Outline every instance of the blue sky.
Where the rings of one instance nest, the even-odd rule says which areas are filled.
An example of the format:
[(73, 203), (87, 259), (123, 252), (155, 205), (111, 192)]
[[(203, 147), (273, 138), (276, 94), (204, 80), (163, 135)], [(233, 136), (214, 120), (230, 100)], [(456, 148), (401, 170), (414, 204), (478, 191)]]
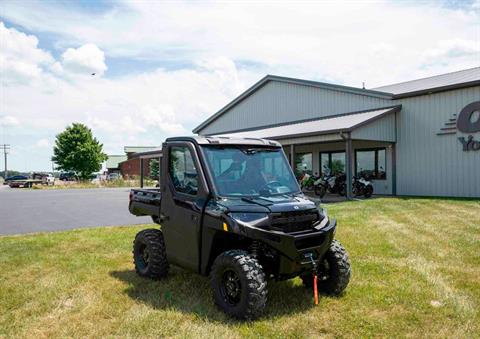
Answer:
[(11, 170), (48, 170), (55, 136), (74, 121), (88, 124), (109, 154), (121, 154), (124, 145), (159, 145), (165, 137), (181, 134), (191, 134), (192, 129), (266, 74), (274, 74), (342, 84), (360, 87), (363, 81), (368, 88), (478, 66), (480, 62), (480, 1), (449, 1), (303, 2), (237, 2), (233, 3), (152, 1), (148, 2), (108, 1), (1, 1), (0, 6), (0, 143), (7, 142), (13, 146), (9, 162)]

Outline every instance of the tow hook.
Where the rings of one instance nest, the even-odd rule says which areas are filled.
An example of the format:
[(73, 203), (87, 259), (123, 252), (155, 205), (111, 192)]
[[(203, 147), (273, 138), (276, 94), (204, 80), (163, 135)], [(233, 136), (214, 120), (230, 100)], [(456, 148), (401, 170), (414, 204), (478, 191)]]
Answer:
[(318, 296), (317, 277), (317, 264), (313, 258), (313, 254), (311, 253), (309, 253), (304, 256), (308, 258), (309, 258), (312, 264), (313, 285), (314, 299), (314, 304), (317, 305), (318, 305)]

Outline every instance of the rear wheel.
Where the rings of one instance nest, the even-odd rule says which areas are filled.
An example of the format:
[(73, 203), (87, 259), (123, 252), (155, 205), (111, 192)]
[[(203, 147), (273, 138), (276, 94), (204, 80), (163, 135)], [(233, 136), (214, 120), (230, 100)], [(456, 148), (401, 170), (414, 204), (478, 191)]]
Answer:
[(364, 196), (367, 198), (371, 197), (373, 193), (373, 187), (371, 185), (367, 185), (364, 190)]
[[(348, 255), (344, 247), (337, 240), (333, 240), (328, 251), (325, 254), (324, 259), (320, 264), (317, 280), (317, 284), (319, 291), (329, 295), (340, 295), (346, 288), (349, 282), (351, 275), (351, 269)], [(301, 276), (301, 278), (305, 286), (309, 288), (313, 288), (313, 278), (312, 274), (306, 274)]]
[(267, 285), (262, 267), (256, 259), (250, 256), (247, 252), (240, 250), (231, 250), (223, 253), (216, 258), (211, 271), (211, 284), (215, 302), (227, 315), (241, 319), (254, 319), (261, 315), (265, 307), (267, 298)]
[(166, 252), (163, 234), (160, 230), (154, 229), (148, 229), (141, 231), (136, 235), (133, 248), (133, 252), (135, 268), (136, 272), (141, 276), (153, 279), (160, 279), (166, 277), (168, 273), (169, 267), (166, 255)]

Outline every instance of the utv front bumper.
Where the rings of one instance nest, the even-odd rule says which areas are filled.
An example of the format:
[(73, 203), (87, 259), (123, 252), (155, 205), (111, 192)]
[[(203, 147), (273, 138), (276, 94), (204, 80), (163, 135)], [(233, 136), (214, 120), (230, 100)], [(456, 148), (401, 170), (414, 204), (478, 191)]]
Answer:
[(333, 241), (336, 229), (336, 219), (331, 219), (324, 227), (318, 230), (316, 229), (308, 231), (292, 233), (285, 233), (276, 231), (253, 228), (248, 229), (249, 237), (260, 240), (274, 249), (278, 254), (278, 266), (276, 269), (275, 275), (278, 280), (282, 280), (291, 278), (312, 269), (312, 257), (317, 263), (321, 260)]

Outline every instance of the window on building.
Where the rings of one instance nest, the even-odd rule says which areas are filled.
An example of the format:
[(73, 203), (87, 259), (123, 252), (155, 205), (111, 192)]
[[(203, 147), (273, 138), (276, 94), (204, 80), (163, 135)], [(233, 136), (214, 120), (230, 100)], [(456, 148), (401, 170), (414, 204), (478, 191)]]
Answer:
[(320, 172), (323, 176), (327, 172), (334, 174), (344, 173), (345, 169), (346, 157), (345, 152), (321, 152), (320, 155)]
[(312, 163), (312, 153), (296, 153), (295, 156), (295, 175), (298, 175), (297, 176), (301, 174), (305, 171), (307, 173), (311, 175), (313, 170)]
[(382, 180), (386, 180), (386, 151), (384, 147), (380, 149), (356, 150), (355, 154), (356, 160), (356, 176), (360, 177), (364, 177), (368, 179)]
[(193, 195), (196, 195), (198, 190), (198, 174), (193, 159), (192, 155), (188, 147), (179, 147), (175, 146), (170, 148), (169, 157), (169, 170), (170, 176), (176, 191), (182, 193)]

